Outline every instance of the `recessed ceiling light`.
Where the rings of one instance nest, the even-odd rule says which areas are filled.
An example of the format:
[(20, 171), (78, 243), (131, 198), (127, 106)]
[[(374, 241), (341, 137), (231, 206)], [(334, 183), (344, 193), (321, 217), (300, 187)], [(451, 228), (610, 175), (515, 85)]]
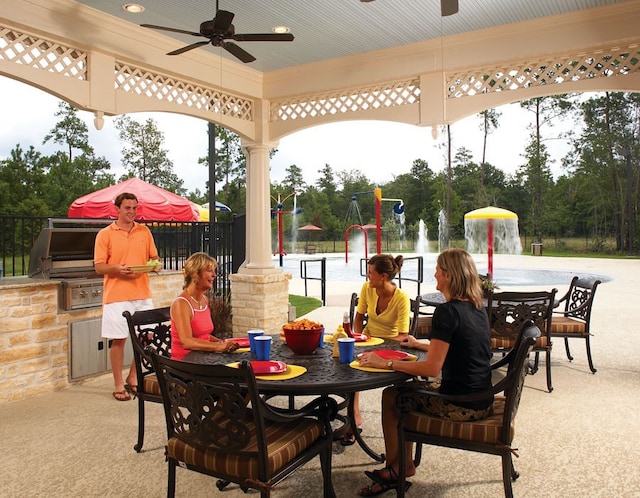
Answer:
[(288, 33), (292, 30), (289, 27), (285, 26), (276, 26), (272, 28), (272, 32), (280, 34), (287, 33)]
[(145, 10), (143, 6), (138, 4), (131, 3), (127, 3), (127, 4), (122, 5), (122, 9), (130, 13), (140, 13), (144, 11)]

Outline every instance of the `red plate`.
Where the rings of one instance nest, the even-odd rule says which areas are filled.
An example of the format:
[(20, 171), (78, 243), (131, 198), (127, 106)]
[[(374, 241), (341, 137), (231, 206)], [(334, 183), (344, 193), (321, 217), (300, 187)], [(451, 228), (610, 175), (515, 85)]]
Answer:
[(250, 342), (248, 337), (244, 337), (240, 338), (231, 338), (225, 339), (224, 343), (225, 342), (234, 342), (238, 343), (239, 347), (242, 348), (250, 347)]
[(286, 371), (287, 367), (286, 363), (281, 361), (274, 361), (268, 360), (264, 361), (256, 360), (250, 362), (255, 374), (258, 375), (271, 374), (282, 373)]
[(355, 338), (355, 342), (365, 342), (369, 340), (369, 336), (368, 336), (365, 334), (355, 334), (354, 332), (353, 337)]
[[(389, 360), (399, 360), (409, 358), (414, 356), (404, 351), (384, 349), (380, 350), (373, 351), (383, 358)], [(358, 357), (360, 356), (362, 355), (358, 355)]]

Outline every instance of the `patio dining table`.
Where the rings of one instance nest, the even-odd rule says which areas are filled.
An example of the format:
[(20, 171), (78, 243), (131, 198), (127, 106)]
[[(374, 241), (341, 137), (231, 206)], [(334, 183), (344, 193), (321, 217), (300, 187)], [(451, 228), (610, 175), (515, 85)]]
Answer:
[[(256, 377), (257, 386), (261, 393), (270, 397), (277, 396), (288, 396), (291, 401), (296, 396), (339, 396), (344, 400), (339, 406), (347, 408), (347, 415), (340, 418), (345, 424), (334, 432), (334, 439), (338, 439), (351, 428), (356, 426), (353, 413), (354, 405), (354, 396), (356, 392), (379, 388), (406, 382), (412, 376), (396, 371), (366, 371), (353, 368), (348, 364), (341, 364), (338, 358), (332, 357), (332, 344), (327, 343), (324, 348), (316, 348), (313, 354), (305, 356), (294, 354), (277, 336), (273, 336), (270, 360), (282, 361), (290, 365), (305, 367), (306, 372), (301, 375), (284, 380), (266, 380), (260, 376)], [(192, 351), (185, 356), (184, 361), (203, 364), (223, 365), (244, 360), (255, 360), (256, 356), (248, 351), (222, 354), (200, 351)], [(356, 346), (355, 355), (368, 351), (379, 349), (401, 350), (400, 342), (393, 340), (385, 340), (383, 344), (368, 346)], [(384, 454), (378, 454), (369, 447), (358, 432), (354, 430), (353, 433), (359, 446), (373, 459), (381, 462), (385, 459)], [(416, 350), (406, 350), (424, 360), (426, 353)]]

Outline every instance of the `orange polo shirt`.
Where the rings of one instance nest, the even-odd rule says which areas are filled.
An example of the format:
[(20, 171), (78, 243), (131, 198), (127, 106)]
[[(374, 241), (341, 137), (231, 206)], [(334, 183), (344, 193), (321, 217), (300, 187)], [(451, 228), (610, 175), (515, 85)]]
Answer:
[[(122, 229), (115, 222), (98, 232), (95, 242), (94, 257), (94, 263), (119, 264), (130, 266), (145, 265), (150, 258), (158, 258), (158, 253), (151, 232), (145, 225), (135, 223), (132, 229), (128, 232)], [(122, 278), (110, 275), (104, 275), (103, 304), (152, 298), (148, 273), (138, 273), (135, 278)]]

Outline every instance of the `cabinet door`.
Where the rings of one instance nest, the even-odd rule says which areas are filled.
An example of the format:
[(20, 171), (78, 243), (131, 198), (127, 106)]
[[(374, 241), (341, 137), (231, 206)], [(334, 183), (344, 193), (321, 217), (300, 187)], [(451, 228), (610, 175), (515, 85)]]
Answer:
[(106, 339), (101, 337), (101, 318), (74, 322), (69, 323), (70, 365), (70, 378), (73, 380), (94, 375), (102, 374), (106, 371), (107, 365)]

